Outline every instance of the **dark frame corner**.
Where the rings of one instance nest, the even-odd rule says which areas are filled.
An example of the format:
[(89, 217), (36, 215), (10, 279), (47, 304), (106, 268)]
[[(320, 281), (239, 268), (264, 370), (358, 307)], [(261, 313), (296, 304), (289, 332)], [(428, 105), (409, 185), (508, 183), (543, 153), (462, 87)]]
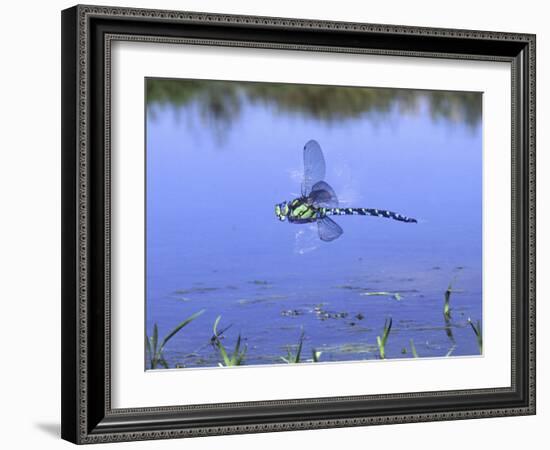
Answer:
[[(75, 443), (88, 443), (351, 426), (535, 414), (535, 35), (525, 34), (336, 22), (91, 6), (76, 6), (62, 12), (62, 438)], [(482, 389), (468, 391), (428, 392), (412, 396), (404, 394), (248, 403), (244, 405), (218, 404), (207, 408), (193, 407), (153, 408), (114, 410), (110, 403), (109, 307), (109, 250), (109, 105), (110, 43), (114, 40), (139, 40), (161, 42), (192, 42), (204, 45), (237, 45), (257, 47), (463, 59), (506, 61), (512, 64), (512, 243), (513, 352), (512, 385), (508, 388)]]

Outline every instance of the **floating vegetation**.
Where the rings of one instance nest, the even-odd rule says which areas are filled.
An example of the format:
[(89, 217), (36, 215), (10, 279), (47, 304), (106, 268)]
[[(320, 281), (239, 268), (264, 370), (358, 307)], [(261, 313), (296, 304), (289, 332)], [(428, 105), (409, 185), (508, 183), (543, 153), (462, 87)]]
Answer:
[(418, 358), (418, 354), (413, 340), (411, 337), (410, 341), (410, 345), (411, 351), (413, 358)]
[(270, 295), (266, 296), (256, 297), (252, 299), (245, 299), (247, 298), (240, 299), (236, 302), (242, 305), (253, 304), (255, 304), (267, 302), (275, 300), (280, 300), (288, 298), (287, 296), (283, 295), (277, 295), (273, 294), (275, 295)]
[(198, 286), (187, 289), (180, 289), (175, 291), (174, 293), (178, 295), (185, 295), (195, 293), (201, 294), (204, 293), (216, 291), (220, 289), (221, 288), (215, 287), (209, 287)]
[(364, 288), (359, 286), (349, 285), (338, 285), (334, 287), (339, 289), (354, 290), (362, 290), (366, 288)]
[(283, 330), (291, 330), (293, 331), (301, 327), (298, 325), (282, 325), (276, 327), (276, 330), (282, 331)]
[(368, 354), (376, 352), (378, 346), (371, 344), (360, 342), (351, 342), (335, 346), (324, 346), (323, 349), (325, 353), (340, 354), (357, 354), (361, 353)]
[(422, 325), (420, 326), (408, 326), (407, 328), (411, 330), (418, 331), (437, 331), (446, 330), (449, 328), (445, 325), (440, 326), (434, 325), (435, 326), (426, 325)]
[(268, 286), (273, 284), (265, 280), (253, 280), (248, 282), (250, 284), (251, 284), (263, 286)]
[(476, 324), (473, 323), (470, 318), (468, 318), (468, 322), (470, 325), (476, 337), (479, 353), (482, 355), (483, 351), (482, 330), (480, 320), (476, 321)]
[(237, 300), (237, 303), (241, 305), (245, 305), (261, 303), (265, 301), (264, 299), (260, 299), (257, 298), (253, 299), (241, 299)]
[(183, 321), (168, 333), (159, 344), (158, 337), (158, 327), (155, 322), (153, 329), (153, 334), (151, 337), (145, 336), (145, 341), (146, 347), (149, 357), (150, 369), (156, 369), (159, 365), (165, 368), (169, 367), (164, 355), (164, 349), (169, 340), (177, 334), (182, 329), (202, 314), (205, 310), (201, 310)]
[(299, 341), (296, 347), (297, 347), (296, 353), (293, 353), (291, 347), (287, 345), (287, 356), (285, 357), (281, 357), (281, 361), (282, 360), (288, 364), (295, 364), (300, 363), (300, 359), (303, 346), (304, 336), (304, 332), (302, 329), (300, 336)]
[(222, 359), (222, 363), (219, 363), (219, 366), (223, 367), (224, 366), (238, 366), (243, 364), (247, 349), (246, 343), (241, 351), (241, 335), (239, 334), (233, 351), (230, 357), (227, 351), (221, 340), (222, 334), (230, 327), (226, 327), (222, 332), (218, 332), (217, 327), (221, 319), (221, 316), (218, 316), (215, 321), (213, 328), (213, 333), (212, 341), (214, 346), (218, 351)]
[[(173, 336), (205, 311), (200, 311), (179, 324), (163, 339), (159, 335), (159, 328), (155, 322), (151, 336), (146, 336), (146, 369), (197, 367), (284, 363), (289, 364), (312, 363), (328, 361), (403, 358), (446, 357), (457, 354), (477, 354), (466, 330), (466, 340), (470, 340), (470, 345), (459, 347), (453, 334), (464, 328), (471, 328), (475, 336), (480, 354), (482, 354), (482, 330), (480, 322), (469, 319), (469, 314), (475, 315), (467, 301), (455, 303), (454, 294), (462, 291), (456, 289), (459, 273), (452, 273), (447, 288), (443, 291), (444, 302), (442, 310), (444, 322), (437, 322), (437, 294), (428, 293), (431, 302), (420, 305), (419, 298), (423, 288), (416, 289), (416, 284), (390, 286), (385, 278), (378, 287), (386, 290), (368, 290), (369, 282), (351, 279), (345, 280), (350, 283), (333, 286), (348, 291), (351, 303), (343, 306), (334, 299), (324, 297), (312, 302), (306, 298), (298, 303), (278, 299), (295, 300), (296, 294), (280, 295), (274, 291), (262, 291), (262, 287), (272, 285), (266, 280), (252, 280), (236, 287), (229, 284), (220, 283), (218, 287), (201, 283), (189, 284), (190, 288), (177, 291), (169, 297), (173, 301), (200, 301), (211, 296), (185, 295), (181, 293), (205, 293), (217, 291), (233, 290), (232, 311), (239, 311), (240, 305), (261, 304), (254, 308), (268, 311), (274, 321), (273, 327), (262, 330), (243, 331), (244, 335), (230, 332), (229, 340), (227, 331), (232, 325), (222, 328), (221, 315), (217, 315), (213, 328), (213, 337), (205, 336), (201, 346), (192, 353), (183, 353), (181, 348), (175, 348), (173, 343), (166, 351), (166, 345)], [(418, 320), (415, 315), (405, 315), (401, 318), (397, 317), (398, 329), (393, 329), (393, 316), (387, 308), (391, 306), (384, 300), (364, 303), (359, 296), (371, 296), (390, 297), (397, 301), (404, 300), (404, 295), (411, 299), (402, 306), (410, 306), (413, 314), (421, 307), (432, 307), (431, 300), (435, 298), (435, 322), (431, 317)], [(307, 328), (308, 323), (321, 328), (325, 332), (335, 336), (334, 340), (328, 339), (316, 348), (304, 345), (305, 335), (302, 325)], [(370, 323), (381, 313), (387, 314), (382, 331), (378, 328), (382, 323)], [(396, 337), (392, 337), (393, 346), (387, 347), (392, 329)], [(408, 281), (410, 278), (394, 277), (394, 281)], [(340, 341), (340, 333), (345, 333), (346, 339)], [(407, 289), (392, 289), (400, 287), (410, 287)], [(246, 339), (257, 336), (258, 340)], [(442, 334), (444, 330), (448, 339)]]
[(391, 330), (392, 324), (392, 317), (388, 320), (386, 319), (384, 326), (382, 337), (378, 336), (377, 337), (377, 342), (379, 353), (381, 359), (385, 359), (385, 350), (387, 341)]
[(313, 312), (318, 315), (322, 313), (324, 311), (323, 308), (324, 305), (322, 304), (318, 304), (320, 305), (316, 305), (313, 309)]
[(318, 305), (314, 307), (313, 311), (320, 320), (335, 319), (341, 319), (345, 318), (350, 314), (347, 312), (336, 312), (328, 311), (323, 309), (322, 305)]
[(288, 309), (290, 310), (285, 310), (281, 311), (281, 315), (287, 317), (293, 317), (298, 316), (303, 314), (303, 311), (296, 309)]
[(391, 297), (398, 301), (400, 301), (404, 298), (397, 292), (392, 292), (380, 291), (378, 292), (364, 292), (359, 295), (364, 296), (384, 296)]
[[(353, 323), (355, 324), (351, 326), (353, 327), (350, 331), (354, 332), (355, 333), (359, 333), (363, 334), (365, 333), (369, 333), (373, 331), (373, 328), (369, 327), (361, 326), (361, 325), (357, 323)], [(376, 348), (376, 345), (373, 346)]]

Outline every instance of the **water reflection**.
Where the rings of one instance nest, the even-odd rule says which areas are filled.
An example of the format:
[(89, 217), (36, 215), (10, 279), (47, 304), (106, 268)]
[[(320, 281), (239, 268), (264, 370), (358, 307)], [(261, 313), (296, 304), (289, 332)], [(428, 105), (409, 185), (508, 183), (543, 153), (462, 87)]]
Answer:
[(474, 92), (433, 91), (402, 89), (331, 86), (295, 84), (169, 79), (155, 79), (147, 79), (147, 100), (149, 109), (154, 119), (156, 108), (166, 106), (179, 107), (196, 105), (204, 122), (213, 124), (220, 128), (228, 128), (238, 120), (245, 104), (262, 104), (271, 108), (278, 114), (291, 114), (328, 123), (357, 119), (369, 114), (385, 115), (397, 108), (400, 113), (414, 114), (425, 103), (433, 120), (443, 120), (455, 123), (463, 123), (473, 128), (479, 126), (481, 118), (481, 94)]

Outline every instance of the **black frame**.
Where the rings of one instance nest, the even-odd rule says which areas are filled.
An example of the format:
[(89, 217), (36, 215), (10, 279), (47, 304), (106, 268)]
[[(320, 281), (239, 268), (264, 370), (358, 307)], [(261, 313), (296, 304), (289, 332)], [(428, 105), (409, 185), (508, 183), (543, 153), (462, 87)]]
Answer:
[[(77, 443), (87, 443), (304, 429), (535, 414), (535, 35), (290, 19), (90, 6), (76, 6), (62, 12), (62, 438)], [(226, 404), (161, 407), (119, 410), (111, 408), (110, 393), (110, 43), (114, 40), (128, 40), (234, 46), (462, 59), (509, 61), (512, 66), (512, 262), (512, 386), (504, 388), (447, 391), (384, 395), (303, 399)]]

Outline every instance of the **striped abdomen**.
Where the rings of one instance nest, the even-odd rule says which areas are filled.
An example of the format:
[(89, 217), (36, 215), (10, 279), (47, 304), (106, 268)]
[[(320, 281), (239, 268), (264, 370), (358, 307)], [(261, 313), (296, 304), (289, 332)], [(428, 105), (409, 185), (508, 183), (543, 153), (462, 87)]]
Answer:
[(417, 223), (416, 219), (407, 217), (397, 213), (390, 211), (371, 208), (319, 208), (319, 210), (321, 217), (328, 215), (353, 215), (374, 216), (379, 217), (392, 218), (392, 219), (409, 223)]

